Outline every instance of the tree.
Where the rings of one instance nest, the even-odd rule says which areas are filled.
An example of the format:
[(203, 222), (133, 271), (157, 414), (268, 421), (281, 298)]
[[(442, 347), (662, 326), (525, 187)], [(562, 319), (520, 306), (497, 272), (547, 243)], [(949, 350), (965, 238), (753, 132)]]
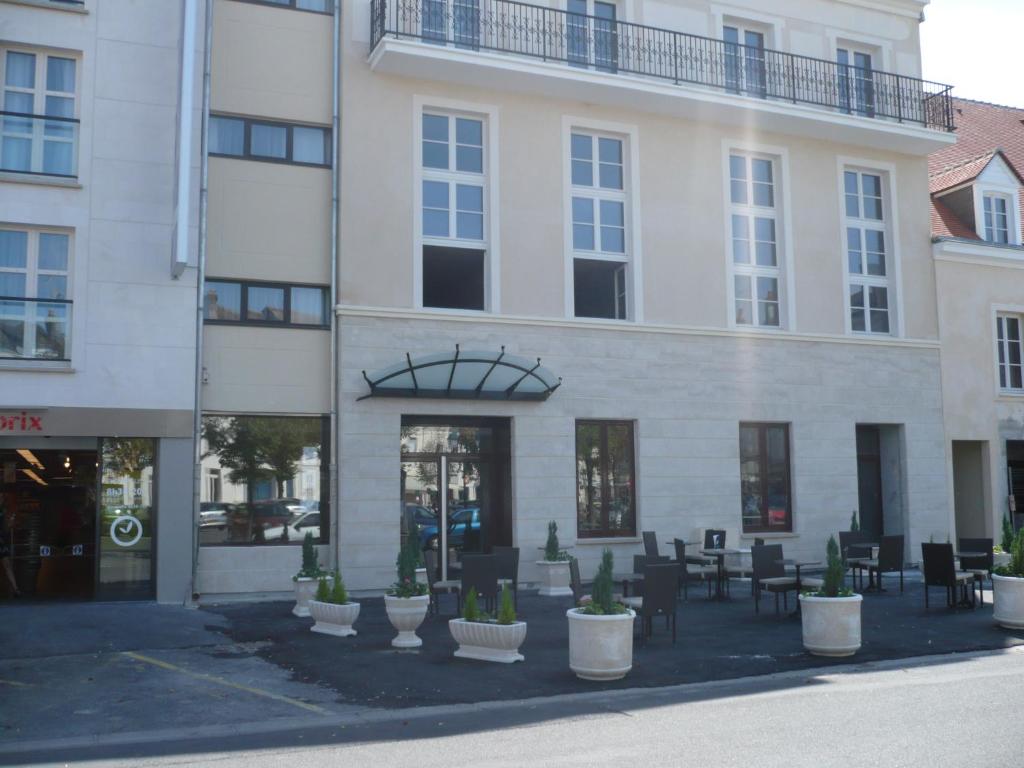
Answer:
[(143, 472), (153, 466), (154, 461), (153, 440), (146, 438), (112, 438), (104, 441), (103, 460), (104, 471), (116, 475), (126, 476), (132, 480), (133, 488), (133, 497), (124, 501), (130, 506), (141, 502), (141, 492), (140, 483)]

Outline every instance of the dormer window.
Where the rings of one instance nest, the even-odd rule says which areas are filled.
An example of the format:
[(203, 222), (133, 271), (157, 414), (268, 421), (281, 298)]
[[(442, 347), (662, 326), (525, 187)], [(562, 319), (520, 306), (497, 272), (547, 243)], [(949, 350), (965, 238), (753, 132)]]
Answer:
[(1010, 201), (1007, 196), (998, 194), (983, 194), (983, 217), (984, 239), (990, 243), (1007, 244), (1011, 241), (1009, 235), (1010, 231), (1009, 219)]

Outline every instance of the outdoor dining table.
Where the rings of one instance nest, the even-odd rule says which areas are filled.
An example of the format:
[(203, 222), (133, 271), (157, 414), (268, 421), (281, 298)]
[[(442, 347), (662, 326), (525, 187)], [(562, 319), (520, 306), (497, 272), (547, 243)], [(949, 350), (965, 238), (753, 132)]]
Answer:
[(699, 550), (701, 555), (716, 558), (717, 573), (716, 584), (716, 600), (725, 600), (722, 587), (724, 579), (724, 559), (726, 555), (748, 554), (752, 551), (748, 548), (739, 549), (735, 548), (703, 548)]
[(797, 592), (796, 607), (793, 613), (797, 615), (800, 611), (799, 595), (801, 592), (801, 579), (800, 574), (801, 568), (810, 567), (816, 567), (822, 565), (821, 561), (803, 561), (786, 558), (776, 561), (776, 564), (795, 568), (795, 573), (797, 588)]

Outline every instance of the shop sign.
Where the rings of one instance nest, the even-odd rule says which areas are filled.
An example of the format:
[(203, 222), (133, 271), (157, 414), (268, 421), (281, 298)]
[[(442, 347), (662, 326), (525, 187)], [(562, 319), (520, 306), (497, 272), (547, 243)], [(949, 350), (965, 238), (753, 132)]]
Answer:
[(12, 432), (21, 433), (42, 432), (43, 428), (42, 415), (32, 415), (25, 411), (18, 412), (0, 412), (0, 432)]
[(112, 522), (110, 529), (110, 535), (113, 542), (119, 546), (127, 548), (134, 546), (141, 539), (142, 533), (142, 524), (137, 518), (129, 514), (122, 514), (115, 518)]

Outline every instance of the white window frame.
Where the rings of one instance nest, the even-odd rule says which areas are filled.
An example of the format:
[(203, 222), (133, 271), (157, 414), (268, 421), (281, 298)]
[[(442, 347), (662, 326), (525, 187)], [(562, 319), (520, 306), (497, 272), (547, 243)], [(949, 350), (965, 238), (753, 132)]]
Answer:
[[(724, 216), (724, 232), (727, 304), (726, 309), (726, 326), (733, 330), (776, 333), (796, 330), (796, 311), (793, 249), (790, 235), (792, 231), (789, 159), (788, 149), (782, 147), (725, 139), (722, 143), (722, 165)], [(749, 265), (736, 265), (733, 260), (732, 214), (762, 217), (769, 210), (775, 212), (770, 216), (776, 221), (776, 267), (760, 267), (753, 263)], [(770, 160), (773, 165), (773, 209), (753, 206), (748, 193), (748, 204), (733, 204), (731, 197), (731, 174), (730, 157), (735, 154), (751, 158)], [(778, 281), (779, 326), (757, 324), (756, 276), (775, 277)], [(736, 305), (735, 278), (739, 275), (752, 275), (754, 322), (750, 324), (736, 323)], [(754, 240), (754, 231), (750, 230), (751, 244)]]
[[(1024, 380), (1024, 317), (1019, 310), (1005, 309), (996, 307), (993, 311), (993, 338), (995, 342), (995, 385), (998, 395), (1024, 396), (1024, 381), (1021, 387), (1017, 388), (1012, 387), (1011, 382), (1009, 356), (1010, 343), (1007, 333), (1003, 339), (999, 339), (999, 326), (1001, 319), (1005, 328), (1005, 320), (1015, 320), (1018, 325), (1018, 350), (1022, 364), (1021, 376)], [(1005, 364), (1007, 386), (1002, 385), (1000, 379)], [(1000, 363), (999, 356), (999, 351), (1003, 352), (1005, 363)]]
[[(499, 112), (496, 106), (463, 101), (415, 95), (413, 99), (413, 269), (413, 290), (412, 305), (415, 309), (433, 313), (479, 315), (482, 310), (425, 307), (423, 303), (423, 247), (427, 245), (482, 250), (484, 254), (484, 313), (500, 313), (500, 226), (497, 191), (499, 187), (498, 130)], [(450, 222), (454, 225), (455, 184), (458, 179), (472, 179), (473, 185), (480, 185), (482, 179), (484, 191), (484, 240), (423, 237), (423, 205), (422, 188), (424, 180), (441, 180), (440, 175), (434, 174), (443, 174), (450, 185)], [(423, 143), (422, 122), (424, 113), (462, 117), (483, 121), (483, 174), (465, 174), (452, 170), (446, 172), (423, 168), (422, 147)], [(455, 134), (450, 134), (449, 148), (450, 158), (455, 156)]]
[[(986, 190), (981, 193), (982, 205), (981, 235), (986, 242), (997, 244), (1014, 244), (1013, 231), (1014, 217), (1012, 213), (1012, 207), (1016, 201), (1009, 194)], [(1006, 239), (1001, 241), (995, 237), (1001, 231), (996, 224), (996, 202), (1002, 202), (1005, 207), (1003, 215), (1005, 220), (1005, 235)], [(991, 231), (987, 220), (985, 204), (989, 201), (991, 201), (992, 226)], [(990, 239), (990, 230), (992, 235)]]
[[(565, 115), (562, 121), (563, 147), (563, 192), (564, 286), (564, 310), (566, 319), (590, 323), (638, 323), (643, 321), (643, 292), (642, 251), (640, 231), (639, 166), (638, 126)], [(574, 266), (576, 257), (591, 260), (603, 260), (625, 264), (626, 280), (617, 290), (625, 290), (626, 318), (617, 319), (577, 317), (575, 313)], [(572, 197), (589, 197), (593, 199), (616, 199), (624, 202), (625, 254), (604, 253), (599, 250), (589, 251), (575, 251), (573, 240)], [(623, 141), (623, 189), (619, 192), (593, 187), (576, 187), (572, 184), (571, 163), (572, 133), (579, 133)], [(600, 242), (599, 205), (595, 205), (595, 247)]]
[(782, 44), (785, 21), (783, 17), (758, 12), (746, 7), (737, 7), (721, 4), (712, 4), (710, 8), (711, 14), (708, 36), (717, 40), (724, 39), (724, 26), (740, 27), (765, 34), (765, 49), (779, 49)]
[[(898, 207), (896, 169), (893, 164), (866, 159), (840, 156), (837, 160), (837, 177), (840, 224), (840, 250), (843, 285), (844, 326), (846, 335), (869, 338), (902, 338), (905, 334), (902, 294), (899, 217)], [(877, 221), (846, 216), (845, 171), (879, 176), (881, 180), (884, 234), (886, 245), (886, 276), (852, 275), (849, 269), (847, 231), (848, 226), (863, 228), (877, 228)], [(869, 286), (886, 287), (889, 318), (889, 332), (854, 331), (852, 327), (850, 288), (853, 283)], [(865, 313), (870, 312), (865, 292)]]

